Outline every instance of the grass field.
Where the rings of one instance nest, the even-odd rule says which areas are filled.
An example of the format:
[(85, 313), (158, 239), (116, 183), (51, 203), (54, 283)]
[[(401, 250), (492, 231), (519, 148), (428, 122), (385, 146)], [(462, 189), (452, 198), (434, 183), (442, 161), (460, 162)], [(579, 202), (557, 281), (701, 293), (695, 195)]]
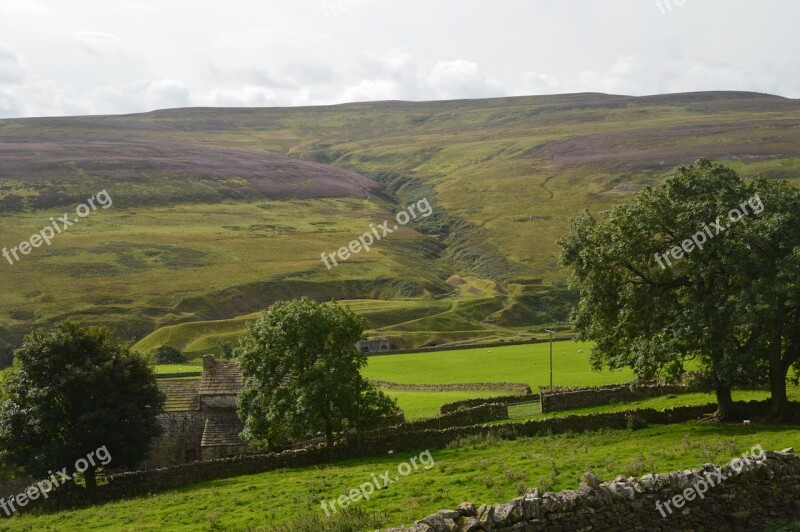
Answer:
[[(367, 378), (409, 384), (437, 384), (483, 382), (513, 382), (526, 383), (536, 392), (539, 386), (549, 385), (549, 343), (533, 344), (398, 355), (372, 356), (363, 372)], [(634, 378), (630, 370), (591, 372), (588, 360), (590, 344), (567, 341), (553, 343), (553, 385), (558, 386), (591, 386), (627, 382)]]
[[(717, 425), (694, 422), (681, 425), (655, 426), (637, 431), (634, 439), (629, 431), (609, 430), (593, 433), (527, 438), (510, 441), (472, 441), (431, 452), (436, 465), (429, 470), (420, 469), (356, 505), (372, 516), (368, 524), (370, 528), (408, 524), (441, 508), (453, 508), (464, 500), (479, 503), (505, 502), (532, 487), (554, 490), (576, 488), (583, 473), (590, 469), (605, 481), (620, 474), (640, 476), (650, 472), (670, 472), (711, 462), (722, 463), (759, 444), (765, 449), (782, 449), (800, 443), (800, 429), (744, 427), (740, 425)], [(0, 530), (15, 531), (51, 530), (110, 530), (119, 531), (170, 530), (218, 530), (241, 531), (261, 529), (274, 525), (275, 532), (289, 529), (288, 523), (297, 518), (316, 523), (320, 531), (326, 520), (320, 501), (334, 499), (387, 470), (392, 471), (414, 454), (405, 454), (346, 461), (329, 466), (286, 470), (203, 483), (169, 492), (56, 514), (23, 516), (0, 522)]]
[[(373, 356), (368, 358), (368, 364), (362, 372), (366, 378), (408, 384), (441, 384), (483, 382), (487, 383), (511, 381), (530, 385), (535, 394), (540, 385), (547, 385), (549, 381), (549, 343), (441, 351), (437, 352)], [(553, 343), (554, 384), (565, 386), (589, 386), (627, 382), (633, 379), (631, 370), (592, 372), (588, 362), (590, 344), (564, 341)], [(399, 406), (404, 410), (407, 420), (438, 415), (439, 406), (445, 403), (471, 398), (507, 395), (504, 391), (425, 392), (385, 390), (389, 396), (397, 398)], [(199, 366), (166, 365), (157, 367), (157, 373), (170, 373), (201, 370)]]
[(500, 395), (505, 395), (509, 392), (497, 391), (498, 392), (477, 391), (464, 391), (426, 392), (387, 390), (383, 390), (388, 396), (397, 399), (398, 404), (403, 411), (407, 420), (413, 420), (421, 418), (432, 417), (439, 415), (439, 408), (442, 404), (469, 399), (490, 397)]
[(155, 366), (155, 370), (156, 374), (186, 373), (193, 373), (198, 372), (203, 370), (201, 366), (181, 364), (164, 364)]

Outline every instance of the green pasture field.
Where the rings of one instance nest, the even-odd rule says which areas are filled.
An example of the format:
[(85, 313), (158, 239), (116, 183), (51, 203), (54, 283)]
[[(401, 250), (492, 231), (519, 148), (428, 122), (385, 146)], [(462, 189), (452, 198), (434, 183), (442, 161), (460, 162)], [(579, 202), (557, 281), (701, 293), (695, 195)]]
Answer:
[(157, 374), (187, 373), (193, 373), (197, 372), (202, 371), (202, 367), (197, 365), (175, 364), (166, 364), (162, 365), (158, 365), (154, 366), (155, 372)]
[[(369, 357), (369, 363), (362, 373), (369, 379), (411, 384), (438, 384), (484, 382), (508, 382), (527, 383), (535, 393), (539, 386), (547, 386), (549, 382), (549, 342), (497, 347)], [(588, 359), (591, 344), (569, 341), (553, 342), (553, 385), (558, 386), (594, 386), (617, 383), (629, 382), (634, 379), (632, 372), (627, 368), (621, 371), (591, 371)]]
[[(653, 426), (635, 432), (616, 430), (519, 439), (511, 441), (475, 439), (430, 452), (436, 465), (427, 471), (422, 467), (354, 505), (368, 516), (358, 522), (362, 530), (410, 523), (442, 508), (455, 508), (460, 502), (488, 503), (505, 502), (534, 486), (551, 491), (577, 487), (583, 473), (590, 470), (606, 481), (619, 474), (639, 476), (652, 472), (671, 472), (712, 462), (722, 463), (750, 450), (754, 445), (776, 450), (799, 445), (800, 429), (793, 427), (744, 427), (740, 425), (692, 422), (678, 425)], [(166, 529), (178, 531), (321, 530), (330, 522), (321, 507), (322, 500), (331, 501), (388, 470), (392, 472), (418, 452), (345, 461), (325, 466), (283, 470), (202, 483), (163, 493), (48, 515), (24, 515), (0, 522), (2, 531), (75, 530), (153, 531)]]
[(439, 415), (439, 408), (442, 404), (469, 399), (490, 397), (509, 394), (508, 392), (498, 391), (494, 392), (490, 391), (456, 391), (434, 392), (401, 391), (386, 389), (382, 390), (390, 397), (397, 399), (398, 405), (404, 412), (406, 420), (413, 420), (423, 418), (433, 417)]

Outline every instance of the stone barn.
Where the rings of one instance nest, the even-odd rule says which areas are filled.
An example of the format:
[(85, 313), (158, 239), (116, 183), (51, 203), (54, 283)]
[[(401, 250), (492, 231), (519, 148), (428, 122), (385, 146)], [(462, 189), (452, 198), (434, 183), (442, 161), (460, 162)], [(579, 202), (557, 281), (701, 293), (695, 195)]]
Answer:
[(359, 341), (356, 345), (359, 352), (366, 353), (385, 352), (391, 350), (391, 344), (389, 338), (370, 338)]
[(242, 375), (238, 365), (229, 361), (218, 361), (212, 356), (204, 356), (202, 379), (160, 379), (158, 383), (160, 388), (167, 396), (164, 412), (159, 418), (164, 430), (162, 437), (155, 441), (150, 454), (143, 466), (148, 469), (231, 456), (247, 453), (250, 447), (238, 437), (244, 426), (236, 414), (236, 396), (242, 385)]
[[(164, 434), (154, 442), (149, 457), (140, 465), (144, 469), (152, 469), (193, 462), (224, 458), (253, 452), (252, 448), (238, 436), (243, 431), (243, 423), (239, 420), (236, 409), (237, 394), (244, 384), (240, 367), (234, 361), (220, 361), (209, 355), (203, 357), (203, 369), (201, 378), (158, 379), (158, 385), (167, 396), (164, 412), (158, 417), (164, 429)], [(403, 411), (399, 412), (380, 421), (377, 426), (389, 426), (404, 422)], [(305, 442), (296, 442), (295, 447), (315, 442), (310, 440)], [(387, 344), (377, 343), (372, 345), (380, 346), (389, 344), (386, 339)]]

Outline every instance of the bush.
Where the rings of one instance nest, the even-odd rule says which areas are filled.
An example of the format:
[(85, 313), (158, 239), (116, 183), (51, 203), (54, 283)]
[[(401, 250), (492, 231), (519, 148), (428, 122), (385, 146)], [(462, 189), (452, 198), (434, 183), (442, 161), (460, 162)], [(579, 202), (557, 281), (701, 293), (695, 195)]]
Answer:
[(627, 428), (634, 431), (640, 429), (647, 428), (648, 424), (647, 420), (645, 418), (634, 413), (629, 413), (625, 415), (626, 424)]
[(154, 364), (176, 364), (186, 362), (186, 358), (181, 351), (176, 348), (169, 346), (161, 346), (152, 351), (151, 358)]

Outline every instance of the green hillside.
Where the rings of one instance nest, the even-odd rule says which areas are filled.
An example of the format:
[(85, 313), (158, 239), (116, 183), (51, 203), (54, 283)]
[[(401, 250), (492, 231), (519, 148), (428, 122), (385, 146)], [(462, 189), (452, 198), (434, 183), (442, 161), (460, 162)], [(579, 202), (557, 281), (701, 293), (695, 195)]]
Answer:
[[(760, 94), (719, 92), (643, 97), (584, 94), (418, 103), (384, 102), (307, 108), (176, 109), (136, 115), (0, 120), (0, 246), (12, 247), (104, 188), (114, 200), (113, 207), (97, 211), (15, 264), (0, 264), (0, 349), (17, 343), (30, 326), (70, 316), (111, 327), (138, 340), (159, 329), (194, 322), (225, 321), (158, 332), (159, 338), (178, 337), (181, 345), (198, 354), (239, 330), (241, 319), (279, 299), (307, 295), (320, 300), (366, 300), (361, 309), (376, 331), (405, 347), (519, 337), (565, 321), (574, 295), (565, 288), (566, 272), (558, 267), (556, 240), (580, 209), (601, 210), (669, 173), (676, 166), (704, 156), (723, 161), (745, 174), (797, 180), (800, 175), (800, 101)], [(429, 200), (434, 213), (392, 233), (371, 249), (330, 270), (319, 260), (422, 197)]]

